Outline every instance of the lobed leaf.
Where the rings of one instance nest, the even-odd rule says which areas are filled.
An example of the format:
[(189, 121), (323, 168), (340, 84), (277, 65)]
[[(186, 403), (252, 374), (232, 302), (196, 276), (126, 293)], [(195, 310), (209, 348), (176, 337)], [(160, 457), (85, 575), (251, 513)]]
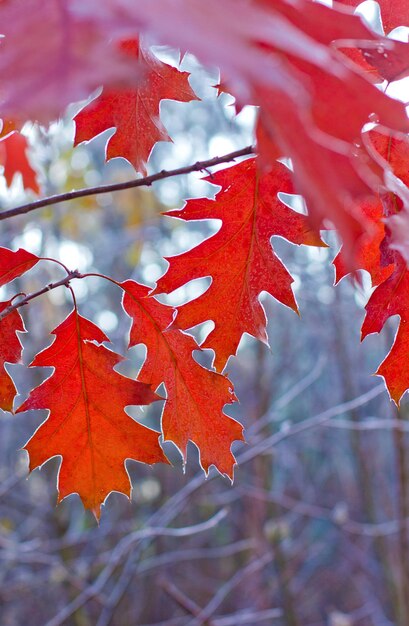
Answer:
[(76, 128), (74, 145), (91, 139), (107, 129), (115, 127), (115, 133), (108, 141), (106, 151), (107, 160), (117, 157), (124, 157), (139, 171), (146, 175), (146, 164), (154, 144), (159, 141), (171, 141), (159, 117), (160, 101), (168, 99), (186, 102), (197, 99), (188, 82), (189, 74), (162, 62), (140, 44), (139, 40), (129, 40), (122, 43), (121, 48), (132, 58), (137, 60), (143, 75), (139, 84), (133, 88), (117, 90), (104, 89), (103, 93), (84, 108), (74, 118)]
[(4, 176), (9, 187), (12, 184), (15, 174), (20, 173), (22, 178), (23, 187), (27, 190), (31, 190), (38, 195), (40, 191), (38, 179), (38, 174), (33, 168), (30, 162), (27, 154), (28, 144), (27, 138), (18, 131), (14, 131), (0, 139), (0, 162), (4, 168)]
[(236, 400), (230, 380), (226, 377), (205, 368), (198, 364), (193, 357), (193, 351), (200, 349), (193, 337), (182, 332), (173, 321), (175, 311), (170, 307), (163, 305), (149, 295), (149, 288), (129, 280), (120, 284), (124, 291), (123, 308), (132, 319), (129, 347), (142, 343), (147, 346), (147, 357), (139, 375), (140, 380), (156, 388), (163, 382), (168, 393), (162, 416), (162, 427), (164, 438), (173, 442), (178, 446), (185, 460), (188, 441), (192, 441), (199, 449), (201, 465), (206, 472), (212, 464), (222, 473), (232, 478), (235, 459), (230, 449), (233, 441), (243, 439), (242, 426), (223, 412), (223, 406)]
[[(17, 334), (18, 331), (25, 332), (23, 321), (18, 311), (14, 310), (0, 321), (0, 408), (4, 411), (12, 411), (16, 390), (13, 380), (4, 367), (6, 363), (16, 364), (21, 360), (22, 352), (22, 347)], [(0, 313), (6, 309), (11, 303), (10, 301), (0, 302)]]
[(36, 356), (31, 366), (51, 366), (55, 368), (53, 374), (30, 394), (27, 400), (19, 407), (18, 412), (34, 409), (49, 409), (49, 416), (40, 426), (25, 446), (30, 458), (30, 471), (40, 466), (54, 456), (61, 456), (62, 460), (58, 478), (58, 502), (72, 493), (78, 493), (85, 507), (92, 510), (95, 516), (99, 518), (101, 505), (110, 492), (117, 491), (129, 496), (131, 487), (129, 477), (125, 467), (125, 460), (129, 458), (148, 464), (167, 461), (158, 442), (158, 433), (136, 422), (123, 411), (127, 405), (147, 405), (159, 398), (148, 384), (130, 379), (117, 373), (113, 368), (124, 358), (99, 344), (109, 340), (97, 326), (74, 311), (53, 331), (55, 342)]
[[(396, 2), (396, 0), (377, 0), (381, 10), (381, 16), (384, 29), (387, 34), (396, 27), (401, 26), (409, 26), (409, 5), (407, 0), (403, 0), (402, 2)], [(338, 3), (353, 7), (356, 7), (362, 4), (363, 0), (337, 0)]]
[(22, 122), (29, 120), (47, 123), (59, 117), (70, 103), (86, 98), (102, 84), (115, 86), (135, 84), (140, 75), (134, 61), (119, 51), (111, 40), (111, 32), (99, 25), (97, 19), (83, 11), (84, 6), (77, 6), (70, 0), (8, 0), (0, 3), (0, 15), (1, 31), (4, 36), (0, 48), (0, 108), (2, 117)]
[(216, 234), (185, 253), (167, 259), (170, 265), (165, 275), (159, 279), (155, 293), (169, 293), (193, 279), (210, 276), (213, 282), (203, 295), (179, 307), (178, 324), (183, 329), (192, 327), (207, 320), (213, 320), (215, 327), (201, 347), (214, 349), (216, 370), (222, 371), (230, 355), (236, 354), (241, 337), (246, 332), (267, 343), (266, 318), (259, 297), (262, 291), (266, 291), (282, 303), (297, 311), (297, 307), (291, 287), (293, 280), (271, 245), (270, 238), (275, 235), (297, 244), (324, 246), (318, 234), (311, 229), (307, 217), (288, 208), (278, 197), (279, 192), (289, 194), (294, 193), (290, 170), (278, 161), (269, 171), (261, 172), (255, 159), (249, 159), (220, 171), (205, 180), (221, 187), (214, 200), (206, 199), (189, 200), (183, 209), (170, 211), (166, 215), (186, 220), (218, 219), (222, 221), (222, 226)]
[(20, 249), (15, 252), (7, 248), (0, 248), (0, 287), (20, 276), (33, 267), (40, 260), (37, 256), (23, 249)]

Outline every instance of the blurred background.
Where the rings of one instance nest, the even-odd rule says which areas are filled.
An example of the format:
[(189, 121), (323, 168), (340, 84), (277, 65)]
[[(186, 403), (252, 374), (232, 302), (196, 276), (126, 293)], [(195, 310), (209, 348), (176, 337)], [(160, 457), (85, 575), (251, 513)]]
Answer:
[[(207, 480), (201, 472), (195, 447), (189, 447), (187, 468), (183, 468), (178, 451), (169, 443), (165, 447), (174, 465), (149, 468), (127, 461), (134, 488), (131, 503), (121, 494), (111, 494), (104, 507), (99, 527), (74, 494), (56, 508), (56, 478), (60, 460), (54, 459), (28, 477), (27, 454), (19, 450), (46, 416), (46, 410), (15, 415), (0, 413), (0, 626), (42, 625), (105, 626), (235, 626), (241, 624), (297, 626), (407, 626), (409, 622), (409, 542), (408, 405), (404, 400), (399, 410), (390, 402), (381, 379), (371, 376), (390, 348), (398, 319), (393, 319), (380, 336), (370, 337), (361, 345), (359, 335), (371, 283), (365, 274), (359, 286), (345, 279), (335, 288), (332, 261), (338, 245), (325, 234), (330, 249), (299, 248), (275, 237), (272, 244), (295, 278), (294, 288), (302, 318), (265, 294), (261, 297), (268, 316), (271, 350), (245, 335), (237, 357), (226, 367), (241, 403), (226, 410), (245, 425), (247, 444), (234, 445), (238, 462), (233, 485), (212, 469)], [(48, 208), (1, 224), (0, 245), (25, 248), (36, 254), (58, 258), (72, 269), (101, 272), (122, 280), (130, 277), (152, 286), (167, 267), (163, 258), (190, 248), (219, 229), (217, 222), (186, 223), (161, 216), (161, 212), (181, 206), (187, 197), (213, 196), (218, 189), (193, 174), (143, 188), (93, 197)], [(216, 93), (217, 73), (205, 72), (188, 56), (183, 67), (192, 72), (191, 84), (203, 101), (184, 104), (163, 101), (160, 115), (174, 142), (156, 144), (149, 165), (151, 173), (225, 153), (252, 143), (255, 110), (246, 106), (237, 116), (231, 96)], [(46, 131), (27, 126), (23, 129), (31, 144), (31, 159), (39, 173), (43, 195), (134, 178), (134, 169), (120, 158), (104, 164), (104, 147), (111, 131), (73, 150), (73, 112)], [(18, 407), (31, 389), (51, 374), (51, 370), (27, 367), (35, 354), (51, 343), (50, 333), (71, 309), (68, 290), (62, 288), (34, 301), (22, 311), (28, 333), (22, 337), (25, 363), (8, 367), (19, 390)], [(146, 354), (143, 345), (126, 352), (130, 323), (122, 311), (117, 287), (96, 278), (73, 283), (81, 314), (95, 321), (112, 339), (112, 348), (128, 357), (119, 370), (130, 377), (136, 375)], [(21, 291), (31, 293), (64, 276), (57, 266), (44, 262), (0, 292), (1, 300)], [(1, 181), (0, 199), (2, 210), (29, 200), (17, 175), (10, 189)], [(207, 289), (205, 279), (191, 283), (163, 301), (177, 305)], [(159, 402), (144, 412), (144, 422), (158, 428), (161, 407)], [(210, 328), (205, 325), (192, 331), (200, 342)], [(209, 367), (213, 356), (208, 351), (198, 357)], [(132, 407), (129, 414), (139, 420), (141, 410)], [(162, 58), (175, 61), (168, 51), (161, 50)]]

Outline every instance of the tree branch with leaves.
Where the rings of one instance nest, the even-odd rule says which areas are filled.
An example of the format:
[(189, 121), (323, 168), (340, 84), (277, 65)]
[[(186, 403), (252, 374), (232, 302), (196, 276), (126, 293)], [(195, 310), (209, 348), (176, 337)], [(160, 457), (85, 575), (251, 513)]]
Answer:
[[(218, 188), (215, 198), (190, 198), (183, 208), (166, 213), (175, 220), (220, 220), (220, 230), (185, 253), (168, 258), (169, 269), (154, 285), (146, 286), (129, 279), (64, 267), (66, 276), (28, 294), (18, 292), (0, 304), (0, 405), (3, 410), (49, 409), (49, 416), (26, 444), (32, 470), (56, 455), (62, 458), (58, 487), (60, 500), (74, 491), (98, 519), (101, 505), (111, 490), (131, 494), (125, 462), (129, 457), (148, 464), (167, 461), (158, 438), (175, 443), (186, 463), (188, 441), (196, 444), (205, 473), (213, 466), (232, 480), (235, 459), (230, 446), (243, 438), (243, 427), (223, 410), (237, 399), (225, 370), (245, 332), (267, 344), (267, 319), (259, 297), (263, 291), (298, 313), (291, 275), (270, 243), (276, 235), (295, 245), (326, 247), (320, 231), (335, 230), (343, 244), (335, 263), (338, 280), (363, 268), (370, 274), (375, 289), (368, 302), (362, 335), (379, 332), (393, 314), (401, 319), (394, 346), (378, 370), (396, 404), (409, 386), (409, 368), (407, 364), (409, 292), (407, 264), (409, 257), (409, 122), (405, 105), (378, 87), (409, 75), (408, 45), (376, 32), (353, 13), (350, 2), (334, 3), (333, 8), (308, 0), (225, 0), (222, 5), (216, 0), (141, 0), (111, 0), (102, 6), (94, 0), (52, 0), (45, 5), (39, 0), (10, 0), (0, 5), (4, 39), (0, 51), (0, 114), (3, 119), (0, 153), (8, 185), (19, 171), (25, 186), (40, 197), (0, 213), (1, 222), (64, 202), (151, 185), (158, 181), (195, 172), (207, 172), (205, 180)], [(152, 149), (157, 142), (170, 140), (159, 113), (164, 99), (185, 103), (200, 100), (190, 85), (188, 72), (160, 60), (147, 41), (192, 53), (203, 65), (220, 67), (221, 79), (218, 89), (234, 96), (238, 110), (245, 106), (258, 107), (253, 145), (184, 166), (148, 174)], [(122, 157), (133, 166), (138, 178), (43, 196), (22, 127), (29, 121), (43, 129), (63, 115), (67, 106), (88, 97), (88, 101), (75, 116), (74, 146), (87, 142), (109, 129), (115, 129), (106, 144), (106, 160)], [(55, 341), (36, 356), (31, 365), (53, 367), (55, 372), (16, 409), (14, 384), (4, 365), (22, 359), (17, 333), (25, 330), (19, 309), (59, 287), (69, 288), (73, 310), (52, 332)], [(148, 354), (136, 381), (113, 370), (123, 357), (102, 344), (110, 340), (97, 325), (80, 315), (73, 282), (94, 276), (114, 283), (124, 311), (132, 320), (129, 346), (145, 344)], [(0, 286), (9, 285), (43, 259), (26, 250), (0, 249)], [(146, 405), (160, 399), (156, 392), (162, 384), (166, 390), (160, 433), (137, 423), (123, 411), (127, 405)], [(206, 292), (176, 308), (161, 303), (156, 296), (173, 292), (194, 279), (212, 277)], [(381, 5), (386, 31), (408, 18), (404, 11), (393, 11), (387, 0)], [(208, 321), (215, 325), (200, 345), (187, 330)], [(202, 367), (192, 355), (197, 349), (214, 351), (213, 366)], [(296, 210), (301, 194), (309, 213)]]

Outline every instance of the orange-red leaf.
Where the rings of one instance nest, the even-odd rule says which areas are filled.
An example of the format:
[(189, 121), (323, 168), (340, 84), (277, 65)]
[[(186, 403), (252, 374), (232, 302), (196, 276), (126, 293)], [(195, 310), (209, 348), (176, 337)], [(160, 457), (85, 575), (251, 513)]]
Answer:
[(383, 83), (383, 77), (379, 73), (376, 68), (367, 61), (362, 51), (356, 48), (339, 48), (339, 51), (356, 65), (366, 76), (369, 80), (375, 83)]
[[(409, 274), (407, 266), (399, 252), (388, 247), (393, 236), (390, 228), (394, 219), (401, 217), (403, 212), (401, 199), (382, 188), (379, 198), (375, 198), (370, 202), (361, 204), (360, 209), (370, 222), (371, 226), (368, 235), (360, 240), (357, 252), (357, 266), (370, 272), (373, 285), (378, 285), (370, 298), (366, 307), (367, 312), (362, 328), (362, 338), (374, 332), (380, 332), (389, 317), (399, 315), (400, 321), (394, 344), (376, 373), (384, 377), (392, 399), (398, 403), (402, 395), (409, 387), (409, 368), (407, 364), (407, 355), (409, 348)], [(385, 162), (385, 171), (390, 170), (407, 185), (409, 181), (409, 142), (406, 138), (393, 136), (385, 131), (372, 130), (364, 135), (365, 143), (369, 152), (375, 156), (376, 160)], [(341, 253), (334, 261), (337, 273), (337, 280), (347, 273)], [(394, 248), (398, 248), (395, 235)]]
[[(393, 264), (386, 263), (382, 257), (382, 245), (385, 239), (385, 225), (383, 221), (384, 215), (383, 205), (379, 199), (374, 199), (371, 201), (363, 202), (361, 205), (362, 212), (370, 222), (370, 227), (368, 233), (364, 234), (357, 244), (355, 254), (355, 263), (356, 269), (361, 269), (366, 270), (370, 274), (373, 286), (380, 284), (388, 278), (393, 271)], [(342, 248), (335, 258), (334, 263), (336, 274), (336, 284), (349, 273), (350, 269), (345, 261)]]
[(351, 10), (338, 4), (333, 9), (309, 0), (270, 0), (251, 2), (232, 0), (207, 0), (206, 4), (198, 0), (157, 0), (153, 3), (142, 0), (137, 3), (125, 2), (122, 19), (125, 28), (126, 21), (137, 20), (161, 42), (181, 47), (197, 55), (202, 62), (220, 67), (223, 79), (241, 104), (248, 101), (260, 106), (266, 132), (279, 154), (292, 158), (297, 190), (304, 195), (316, 229), (328, 219), (339, 230), (352, 264), (354, 244), (367, 228), (367, 221), (360, 215), (358, 203), (373, 192), (379, 181), (370, 170), (367, 154), (360, 154), (355, 145), (365, 124), (379, 120), (385, 126), (404, 132), (409, 131), (409, 122), (404, 105), (376, 88), (359, 69), (337, 50), (337, 46), (386, 47), (394, 44), (369, 29), (360, 18), (351, 14)]
[[(22, 318), (16, 309), (0, 321), (0, 408), (5, 411), (12, 411), (14, 398), (16, 394), (14, 383), (4, 367), (5, 363), (17, 363), (21, 360), (22, 348), (21, 344), (17, 335), (17, 330), (22, 332), (25, 330)], [(0, 313), (10, 305), (10, 301), (0, 302)]]
[(305, 120), (298, 114), (296, 106), (288, 99), (274, 100), (271, 96), (271, 106), (274, 111), (275, 120), (266, 118), (270, 122), (267, 133), (273, 120), (272, 135), (282, 154), (291, 155), (294, 170), (293, 174), (295, 190), (306, 199), (311, 222), (316, 229), (336, 228), (340, 234), (347, 252), (346, 257), (352, 267), (356, 243), (368, 227), (368, 221), (360, 209), (360, 203), (373, 195), (373, 190), (381, 184), (383, 171), (379, 165), (376, 170), (366, 154), (356, 146), (350, 146), (339, 152), (317, 141), (305, 125)]
[(115, 45), (111, 42), (112, 36), (106, 27), (101, 27), (96, 18), (85, 14), (83, 3), (70, 0), (8, 0), (0, 2), (0, 18), (2, 38), (0, 49), (0, 87), (1, 113), (3, 117), (20, 121), (35, 120), (46, 123), (61, 115), (68, 104), (89, 97), (90, 93), (102, 84), (111, 85), (134, 84), (137, 70), (132, 62), (117, 50)]
[(386, 43), (375, 48), (362, 48), (362, 54), (366, 62), (376, 69), (380, 76), (389, 82), (399, 80), (407, 76), (409, 72), (409, 44), (400, 41), (386, 40)]
[(15, 131), (0, 139), (0, 162), (4, 168), (4, 174), (8, 187), (12, 184), (14, 177), (16, 173), (21, 173), (23, 185), (25, 189), (30, 189), (38, 194), (40, 190), (39, 185), (37, 172), (32, 167), (27, 155), (28, 143), (26, 137), (17, 131)]
[(31, 366), (55, 367), (54, 373), (38, 387), (34, 389), (18, 411), (33, 409), (49, 409), (50, 414), (25, 446), (30, 458), (30, 471), (39, 466), (58, 454), (63, 458), (58, 479), (59, 501), (71, 493), (79, 493), (85, 507), (92, 510), (98, 519), (100, 512), (100, 507), (109, 493), (116, 490), (130, 496), (130, 483), (124, 461), (129, 458), (149, 464), (167, 461), (158, 443), (158, 434), (135, 421), (123, 411), (127, 405), (146, 405), (158, 398), (147, 384), (132, 380), (115, 372), (113, 368), (122, 360), (121, 356), (98, 344), (109, 340), (102, 331), (90, 321), (82, 317), (74, 310), (53, 332), (55, 339), (54, 343), (36, 356)]
[[(13, 402), (16, 392), (14, 384), (11, 378), (4, 367), (5, 363), (16, 363), (20, 361), (22, 348), (16, 332), (25, 330), (19, 311), (15, 310), (0, 320), (0, 408), (7, 411), (11, 411), (13, 406)], [(5, 285), (23, 274), (35, 265), (39, 261), (38, 257), (21, 248), (15, 252), (6, 248), (0, 248), (0, 286)], [(6, 309), (12, 302), (10, 301), (0, 303), (0, 313)]]
[[(294, 59), (293, 63), (296, 68), (309, 78), (311, 93), (311, 115), (317, 128), (332, 137), (351, 143), (359, 139), (363, 127), (370, 119), (371, 115), (381, 123), (387, 126), (401, 125), (402, 129), (409, 130), (406, 113), (400, 102), (389, 98), (357, 71), (349, 71), (347, 76), (337, 76), (304, 61)], [(340, 102), (342, 102), (342, 115), (340, 115)]]
[(216, 326), (202, 346), (215, 350), (215, 365), (218, 372), (223, 369), (229, 356), (236, 353), (242, 334), (246, 332), (267, 343), (265, 312), (259, 301), (260, 292), (266, 291), (284, 304), (298, 310), (291, 287), (293, 280), (271, 245), (270, 240), (273, 235), (281, 236), (294, 244), (323, 245), (318, 234), (312, 231), (305, 216), (293, 211), (277, 198), (279, 192), (290, 194), (294, 193), (290, 172), (284, 165), (278, 162), (267, 172), (259, 172), (256, 159), (250, 159), (220, 171), (205, 180), (222, 187), (214, 200), (207, 199), (189, 200), (183, 209), (171, 211), (166, 214), (189, 221), (194, 220), (214, 219), (223, 220), (219, 232), (187, 252), (167, 259), (170, 264), (168, 271), (158, 282), (156, 292), (171, 292), (191, 280), (211, 275), (212, 283), (204, 295), (179, 307), (178, 324), (185, 329), (211, 319)]
[(171, 140), (159, 118), (160, 102), (165, 99), (187, 102), (197, 99), (188, 82), (189, 74), (162, 62), (145, 48), (136, 40), (123, 42), (122, 48), (131, 56), (139, 61), (143, 76), (138, 87), (118, 91), (105, 89), (102, 94), (77, 114), (74, 119), (76, 126), (75, 145), (91, 139), (105, 130), (115, 127), (115, 133), (108, 141), (106, 151), (107, 160), (117, 157), (125, 157), (139, 172), (146, 173), (146, 163), (155, 142)]
[(402, 395), (409, 387), (409, 361), (408, 357), (409, 349), (409, 273), (405, 262), (396, 254), (397, 259), (394, 272), (387, 280), (377, 287), (366, 306), (366, 316), (362, 328), (362, 339), (372, 333), (379, 333), (390, 316), (400, 315), (399, 327), (391, 350), (378, 369), (377, 374), (384, 377), (387, 386), (392, 399), (398, 404)]
[(38, 262), (39, 258), (25, 250), (21, 249), (15, 252), (6, 248), (0, 248), (0, 286), (4, 285), (18, 277), (30, 269)]
[(401, 179), (407, 185), (409, 185), (409, 138), (401, 135), (395, 136), (384, 129), (384, 133), (375, 129), (371, 131), (367, 135), (372, 145), (378, 154), (389, 164), (395, 175)]
[(233, 441), (243, 439), (242, 426), (223, 412), (224, 405), (235, 401), (232, 385), (228, 378), (200, 366), (193, 357), (193, 351), (199, 348), (193, 337), (180, 331), (173, 322), (174, 310), (148, 297), (149, 289), (133, 281), (126, 281), (121, 285), (124, 290), (123, 307), (133, 321), (130, 337), (130, 346), (142, 343), (147, 346), (147, 357), (138, 378), (156, 388), (163, 382), (168, 392), (162, 418), (162, 428), (165, 440), (170, 440), (177, 445), (185, 460), (188, 441), (192, 441), (199, 449), (201, 464), (207, 473), (209, 465), (214, 465), (222, 473), (232, 477), (235, 459), (230, 449)]
[[(398, 250), (401, 255), (407, 260), (408, 248), (408, 226), (409, 204), (404, 192), (409, 184), (409, 139), (405, 136), (395, 136), (384, 129), (382, 133), (372, 129), (368, 134), (367, 148), (369, 152), (373, 154), (378, 161), (384, 161), (385, 177), (385, 186), (380, 196), (383, 205), (384, 219), (386, 226), (387, 236), (382, 245), (382, 256), (383, 262), (388, 254), (393, 260), (394, 250)], [(389, 247), (393, 249), (388, 251)]]
[[(390, 31), (399, 26), (409, 26), (409, 5), (408, 0), (376, 0), (380, 6), (382, 22), (384, 27), (385, 32), (387, 35)], [(356, 7), (361, 4), (362, 4), (363, 0), (338, 0), (339, 4), (347, 5), (352, 7)]]
[(328, 45), (339, 40), (368, 40), (377, 38), (376, 33), (372, 33), (363, 20), (353, 14), (350, 10), (343, 7), (341, 3), (334, 2), (332, 7), (327, 6), (322, 3), (309, 0), (301, 0), (295, 3), (287, 0), (255, 0), (258, 4), (263, 5), (273, 11), (277, 11), (315, 41)]

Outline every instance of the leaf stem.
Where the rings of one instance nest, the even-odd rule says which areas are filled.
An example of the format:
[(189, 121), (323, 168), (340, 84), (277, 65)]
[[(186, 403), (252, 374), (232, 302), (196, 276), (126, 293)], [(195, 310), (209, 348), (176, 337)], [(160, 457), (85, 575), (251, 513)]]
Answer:
[(37, 291), (27, 295), (21, 300), (15, 304), (11, 304), (0, 313), (0, 321), (8, 315), (15, 310), (24, 306), (29, 302), (34, 299), (52, 290), (61, 286), (69, 287), (70, 281), (77, 278), (83, 278), (83, 276), (78, 270), (74, 270), (67, 273), (67, 275), (62, 279), (58, 281), (50, 283), (41, 289)]
[(68, 275), (70, 273), (70, 271), (66, 265), (60, 261), (56, 259), (49, 257), (39, 257), (39, 260), (42, 261), (46, 261), (51, 262), (57, 264), (63, 268)]
[(40, 208), (88, 196), (109, 193), (144, 186), (150, 186), (157, 181), (172, 177), (192, 173), (190, 172), (207, 170), (207, 168), (232, 161), (239, 157), (252, 155), (256, 153), (254, 146), (248, 146), (246, 147), (229, 153), (222, 156), (200, 161), (190, 165), (170, 170), (164, 170), (152, 175), (124, 182), (85, 188), (47, 197), (4, 211), (0, 215), (0, 221), (31, 212)]
[(76, 279), (83, 279), (89, 277), (98, 277), (108, 281), (123, 289), (121, 283), (110, 277), (99, 273), (81, 273), (77, 270), (69, 270), (65, 265), (54, 259), (42, 257), (39, 260), (52, 261), (59, 264), (66, 270), (67, 274), (64, 278), (58, 281), (49, 283), (44, 287), (37, 291), (27, 295), (23, 292), (18, 293), (13, 296), (10, 302), (19, 296), (24, 296), (20, 301), (14, 304), (10, 304), (7, 308), (0, 312), (0, 322), (8, 315), (15, 310), (24, 306), (34, 299), (48, 292), (61, 286), (68, 287), (72, 295), (75, 309), (78, 309), (74, 292), (70, 285), (71, 280)]

